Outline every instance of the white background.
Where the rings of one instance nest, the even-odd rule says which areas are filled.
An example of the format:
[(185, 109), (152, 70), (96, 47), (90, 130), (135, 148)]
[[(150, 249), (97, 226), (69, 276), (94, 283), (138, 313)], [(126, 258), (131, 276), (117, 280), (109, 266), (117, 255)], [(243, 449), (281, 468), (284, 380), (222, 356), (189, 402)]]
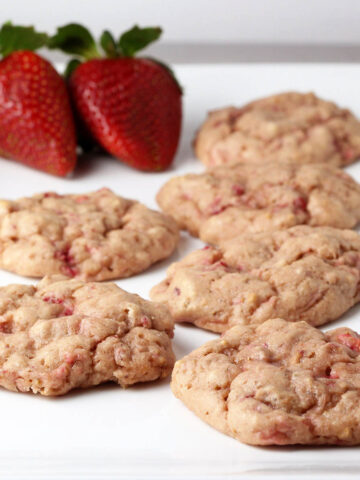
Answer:
[[(115, 386), (105, 386), (55, 399), (47, 399), (1, 391), (1, 403), (0, 479), (60, 479), (179, 478), (254, 478), (258, 479), (321, 478), (359, 478), (359, 450), (355, 448), (342, 449), (286, 448), (254, 448), (239, 443), (207, 426), (171, 395), (167, 379), (161, 382), (124, 391)], [(234, 44), (331, 44), (344, 45), (360, 43), (360, 0), (54, 0), (0, 0), (0, 21), (11, 19), (14, 23), (33, 24), (52, 33), (57, 26), (74, 20), (86, 24), (98, 35), (104, 27), (118, 33), (136, 23), (144, 25), (159, 24), (165, 28), (164, 43), (205, 43)], [(200, 163), (195, 160), (190, 145), (195, 131), (209, 109), (232, 103), (241, 104), (259, 96), (287, 89), (314, 90), (323, 97), (332, 99), (360, 114), (359, 86), (360, 66), (323, 66), (245, 66), (235, 67), (183, 67), (177, 70), (181, 82), (185, 88), (185, 122), (182, 140), (175, 164), (169, 171), (156, 175), (149, 175), (131, 170), (115, 160), (108, 158), (90, 158), (79, 167), (72, 179), (57, 179), (8, 161), (0, 160), (1, 196), (14, 198), (40, 191), (78, 192), (87, 191), (107, 185), (123, 196), (134, 196), (151, 207), (155, 206), (155, 193), (163, 182), (173, 175), (201, 169)], [(198, 246), (200, 242), (183, 235), (179, 248), (172, 258), (153, 267), (143, 274), (118, 282), (122, 287), (146, 296), (153, 285), (164, 278), (166, 266)], [(178, 358), (205, 342), (212, 335), (199, 329), (177, 325), (173, 348)], [(349, 326), (360, 330), (360, 306), (327, 327)], [(32, 281), (0, 271), (0, 284)], [(360, 181), (360, 163), (347, 169)]]
[[(283, 447), (254, 448), (240, 443), (218, 432), (199, 419), (171, 394), (168, 377), (162, 381), (135, 386), (124, 390), (115, 385), (105, 385), (83, 391), (76, 391), (57, 399), (16, 393), (0, 389), (0, 480), (246, 480), (360, 480), (359, 447), (345, 448)], [(203, 120), (208, 110), (232, 103), (241, 105), (255, 98), (290, 89), (301, 91), (314, 90), (316, 94), (350, 108), (360, 117), (360, 65), (245, 65), (183, 65), (175, 68), (178, 77), (185, 89), (184, 103), (185, 121), (180, 147), (173, 165), (165, 172), (150, 174), (131, 169), (115, 159), (102, 156), (91, 156), (84, 159), (70, 178), (57, 178), (0, 158), (0, 176), (1, 198), (16, 198), (48, 190), (61, 193), (86, 192), (105, 186), (126, 197), (136, 198), (150, 207), (155, 207), (155, 193), (171, 176), (203, 170), (203, 166), (193, 155), (191, 144), (195, 131)], [(166, 267), (203, 243), (183, 233), (178, 249), (170, 258), (153, 266), (145, 272), (117, 282), (124, 289), (147, 297), (151, 287), (164, 279)], [(176, 325), (173, 345), (176, 356), (180, 358), (217, 335), (193, 327)], [(324, 329), (348, 326), (360, 332), (360, 303), (338, 320), (326, 325)], [(34, 283), (31, 279), (0, 271), (0, 286), (12, 283)], [(360, 161), (345, 169), (360, 182)]]
[(38, 27), (52, 31), (56, 26), (73, 21), (81, 22), (89, 26), (97, 34), (104, 28), (108, 28), (116, 34), (136, 23), (144, 25), (153, 24), (163, 25), (165, 32), (164, 41), (180, 43), (203, 42), (260, 43), (293, 43), (298, 44), (309, 43), (353, 44), (360, 43), (360, 0), (354, 0), (56, 0), (0, 0), (0, 20), (4, 21), (10, 19), (18, 23), (33, 23)]
[[(171, 394), (168, 378), (163, 381), (136, 386), (123, 390), (114, 384), (71, 393), (59, 398), (42, 398), (38, 396), (15, 393), (0, 389), (1, 422), (0, 455), (0, 480), (218, 480), (359, 480), (359, 448), (317, 448), (311, 447), (257, 448), (244, 445), (218, 432), (200, 420)], [(60, 193), (85, 192), (105, 186), (126, 197), (136, 198), (150, 207), (155, 207), (155, 193), (171, 176), (203, 170), (201, 163), (194, 157), (191, 144), (195, 131), (206, 115), (207, 110), (233, 103), (239, 105), (258, 97), (289, 89), (301, 91), (314, 90), (318, 95), (352, 108), (356, 115), (360, 116), (360, 65), (267, 65), (188, 65), (177, 67), (176, 72), (185, 90), (184, 102), (185, 120), (181, 144), (174, 164), (165, 172), (150, 174), (133, 170), (114, 159), (102, 156), (85, 158), (70, 178), (56, 178), (7, 160), (0, 160), (1, 198), (16, 198), (51, 189)], [(116, 282), (124, 289), (147, 297), (151, 287), (164, 279), (166, 267), (203, 243), (183, 233), (178, 249), (170, 258), (153, 266), (144, 273)], [(173, 346), (178, 359), (216, 335), (193, 327), (176, 325)], [(325, 329), (348, 326), (360, 332), (360, 304), (340, 319), (325, 326)], [(18, 282), (30, 284), (34, 281), (0, 270), (0, 285)], [(360, 161), (346, 169), (360, 182)]]

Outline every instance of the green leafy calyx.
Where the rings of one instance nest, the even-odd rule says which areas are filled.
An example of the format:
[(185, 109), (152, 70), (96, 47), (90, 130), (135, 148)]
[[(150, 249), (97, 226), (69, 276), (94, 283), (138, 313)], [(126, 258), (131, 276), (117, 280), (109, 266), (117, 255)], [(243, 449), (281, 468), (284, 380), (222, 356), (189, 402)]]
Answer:
[(142, 50), (150, 44), (159, 39), (162, 33), (162, 29), (159, 27), (153, 27), (141, 28), (135, 25), (133, 28), (122, 34), (119, 40), (118, 45), (121, 51), (123, 56), (131, 57), (135, 55), (138, 51)]
[(4, 57), (18, 50), (29, 50), (33, 51), (47, 45), (48, 37), (46, 33), (42, 33), (35, 31), (34, 27), (30, 26), (17, 26), (13, 25), (9, 22), (5, 22), (0, 29), (0, 54)]
[[(131, 57), (159, 38), (162, 32), (161, 27), (150, 27), (142, 28), (135, 26), (121, 35), (119, 40), (116, 42), (112, 34), (106, 30), (101, 34), (99, 45), (107, 58), (127, 57)], [(48, 46), (52, 49), (58, 49), (86, 60), (97, 58), (102, 56), (94, 39), (88, 29), (79, 24), (72, 23), (58, 28), (57, 33), (49, 39)]]
[(72, 54), (88, 60), (94, 58), (101, 57), (95, 41), (88, 29), (79, 24), (73, 23), (58, 28), (56, 34), (49, 39), (48, 46), (51, 49), (59, 49), (66, 53)]
[(112, 35), (109, 31), (105, 30), (102, 34), (100, 40), (100, 44), (103, 50), (108, 58), (114, 58), (118, 57), (120, 53), (119, 50), (118, 46), (115, 41), (114, 37)]

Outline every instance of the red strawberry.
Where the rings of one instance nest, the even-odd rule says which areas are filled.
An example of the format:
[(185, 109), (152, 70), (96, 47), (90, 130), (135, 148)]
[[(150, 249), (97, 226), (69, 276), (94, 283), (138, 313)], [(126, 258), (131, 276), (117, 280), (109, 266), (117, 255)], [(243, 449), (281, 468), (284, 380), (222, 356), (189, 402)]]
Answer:
[[(11, 52), (28, 44), (32, 47), (41, 45), (42, 40), (37, 37), (44, 34), (37, 34), (29, 27), (14, 27), (10, 25), (4, 25), (0, 31), (0, 52), (7, 56), (0, 61), (0, 156), (10, 158), (35, 168), (55, 175), (64, 176), (74, 169), (76, 161), (76, 143), (74, 123), (65, 82), (49, 62), (30, 50), (23, 50)], [(10, 39), (16, 34), (17, 43), (14, 49)], [(24, 32), (28, 33), (21, 43), (21, 36)], [(29, 37), (29, 30), (34, 35)], [(7, 47), (8, 42), (12, 48)]]
[(180, 134), (182, 113), (181, 90), (171, 71), (163, 65), (151, 59), (133, 58), (134, 53), (159, 37), (161, 33), (160, 28), (149, 28), (141, 29), (136, 27), (122, 35), (117, 45), (108, 31), (101, 36), (101, 45), (110, 58), (96, 58), (100, 55), (93, 39), (88, 31), (79, 25), (72, 24), (61, 28), (49, 44), (53, 48), (60, 48), (69, 53), (81, 53), (87, 60), (84, 64), (72, 63), (73, 68), (69, 78), (69, 86), (76, 109), (93, 136), (103, 148), (126, 163), (141, 170), (155, 171), (165, 169), (172, 161), (176, 152)]

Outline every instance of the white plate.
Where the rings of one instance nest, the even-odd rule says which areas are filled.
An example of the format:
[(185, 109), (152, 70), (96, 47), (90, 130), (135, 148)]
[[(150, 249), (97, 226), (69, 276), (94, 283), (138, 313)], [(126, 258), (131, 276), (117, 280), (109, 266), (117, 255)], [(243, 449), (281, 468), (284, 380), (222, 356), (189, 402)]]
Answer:
[[(322, 478), (336, 476), (357, 478), (360, 471), (358, 448), (257, 448), (246, 446), (212, 429), (196, 417), (171, 395), (169, 380), (122, 390), (116, 385), (108, 385), (54, 399), (0, 391), (0, 479), (50, 479), (189, 478), (279, 478)], [(276, 65), (184, 65), (175, 69), (185, 89), (185, 122), (181, 146), (174, 166), (168, 173), (148, 174), (133, 171), (112, 158), (87, 158), (71, 179), (58, 179), (5, 160), (0, 160), (1, 198), (14, 198), (52, 189), (61, 193), (84, 192), (107, 186), (122, 195), (137, 198), (152, 208), (156, 206), (154, 196), (161, 185), (174, 174), (202, 170), (200, 163), (194, 159), (190, 144), (195, 132), (208, 110), (229, 104), (241, 104), (260, 96), (291, 89), (302, 91), (314, 90), (319, 95), (350, 107), (360, 116), (360, 65)], [(159, 263), (145, 273), (118, 282), (123, 288), (147, 297), (151, 287), (162, 279), (168, 264), (201, 245), (200, 241), (191, 238), (184, 234), (177, 252), (170, 260)], [(173, 345), (178, 358), (216, 336), (191, 327), (177, 326)], [(359, 309), (355, 308), (331, 326), (346, 325), (360, 329)], [(30, 281), (8, 273), (0, 272), (0, 284)], [(360, 163), (347, 169), (360, 181)]]

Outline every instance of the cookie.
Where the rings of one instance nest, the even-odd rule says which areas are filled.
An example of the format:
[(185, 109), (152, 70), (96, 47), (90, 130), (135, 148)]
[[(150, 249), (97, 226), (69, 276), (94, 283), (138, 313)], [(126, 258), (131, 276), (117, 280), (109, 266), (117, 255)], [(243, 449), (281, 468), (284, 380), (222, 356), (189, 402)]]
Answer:
[(304, 165), (281, 163), (269, 163), (265, 165), (239, 164), (228, 167), (218, 167), (202, 174), (190, 174), (170, 179), (162, 188), (157, 196), (158, 203), (165, 212), (173, 216), (181, 228), (185, 229), (207, 242), (217, 244), (224, 240), (233, 238), (246, 232), (250, 233), (282, 229), (301, 224), (316, 226), (330, 226), (340, 228), (353, 228), (360, 219), (360, 185), (342, 170), (324, 164)]
[(115, 382), (124, 387), (140, 382), (150, 381), (165, 377), (171, 372), (174, 361), (170, 338), (173, 333), (173, 321), (166, 307), (144, 300), (137, 295), (128, 293), (114, 284), (86, 283), (73, 279), (68, 281), (63, 275), (42, 279), (38, 286), (12, 285), (0, 288), (0, 386), (13, 391), (39, 393), (43, 395), (62, 395), (75, 388), (86, 388), (105, 382)]
[(350, 111), (339, 107), (333, 103), (319, 99), (312, 93), (306, 94), (291, 92), (277, 95), (255, 101), (241, 108), (230, 107), (211, 112), (199, 131), (195, 141), (195, 153), (206, 166), (229, 165), (240, 161), (249, 162), (267, 162), (283, 160), (299, 164), (325, 162), (334, 166), (346, 166), (360, 157), (360, 123)]
[(174, 250), (178, 242), (178, 229), (174, 221), (169, 217), (149, 209), (138, 202), (117, 196), (107, 188), (92, 193), (81, 195), (59, 195), (55, 193), (46, 193), (13, 201), (0, 201), (0, 268), (25, 276), (38, 277), (55, 274), (62, 274), (84, 280), (94, 280), (98, 281), (130, 276), (146, 269), (155, 262), (168, 257)]
[(263, 233), (243, 236), (234, 241), (225, 242), (220, 248), (208, 247), (191, 253), (179, 262), (172, 264), (168, 270), (166, 279), (151, 289), (151, 299), (167, 304), (176, 322), (190, 322), (202, 328), (217, 332), (222, 332), (237, 324), (259, 324), (271, 318), (281, 317), (293, 322), (303, 320), (314, 326), (319, 326), (338, 318), (360, 300), (360, 236), (354, 231), (320, 227), (298, 226), (287, 230), (270, 233)]
[(172, 375), (172, 389), (175, 395), (191, 410), (203, 420), (220, 431), (245, 443), (256, 445), (326, 444), (341, 445), (355, 445), (360, 443), (360, 339), (358, 334), (347, 328), (339, 328), (324, 333), (304, 322), (290, 323), (281, 319), (271, 319), (261, 325), (236, 326), (227, 331), (223, 337), (209, 342), (177, 362)]

